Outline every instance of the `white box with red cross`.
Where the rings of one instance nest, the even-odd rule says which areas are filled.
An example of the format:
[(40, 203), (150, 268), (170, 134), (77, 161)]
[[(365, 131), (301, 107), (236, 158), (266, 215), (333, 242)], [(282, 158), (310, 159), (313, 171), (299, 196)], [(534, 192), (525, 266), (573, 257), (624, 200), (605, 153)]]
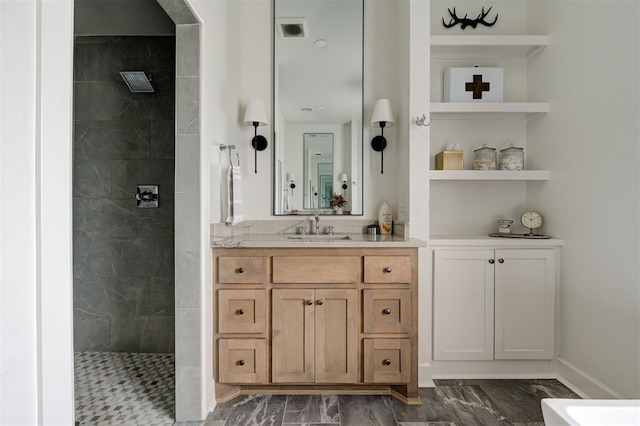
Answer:
[(443, 98), (444, 102), (503, 102), (503, 68), (499, 67), (452, 67), (444, 70), (444, 79)]

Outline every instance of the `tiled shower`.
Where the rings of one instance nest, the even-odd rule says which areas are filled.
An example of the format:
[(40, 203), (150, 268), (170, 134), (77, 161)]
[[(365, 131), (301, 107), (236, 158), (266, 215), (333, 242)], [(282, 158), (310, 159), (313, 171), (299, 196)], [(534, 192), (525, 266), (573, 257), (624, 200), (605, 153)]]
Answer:
[[(74, 68), (74, 138), (73, 217), (74, 247), (74, 346), (76, 351), (174, 353), (174, 314), (175, 310), (174, 249), (175, 47), (175, 36), (137, 37), (79, 37), (75, 39)], [(145, 71), (149, 76), (156, 93), (131, 93), (119, 75), (119, 71)], [(159, 185), (159, 202), (157, 208), (136, 208), (136, 185), (146, 185)]]

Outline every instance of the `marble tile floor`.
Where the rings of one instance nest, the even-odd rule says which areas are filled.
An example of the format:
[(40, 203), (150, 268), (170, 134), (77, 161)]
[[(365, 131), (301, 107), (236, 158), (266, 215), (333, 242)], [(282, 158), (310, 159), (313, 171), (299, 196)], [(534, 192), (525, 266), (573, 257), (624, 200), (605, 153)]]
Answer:
[(540, 403), (541, 398), (580, 398), (557, 380), (531, 379), (527, 380), (435, 380), (437, 387), (420, 389), (423, 406), (408, 406), (389, 396), (347, 396), (343, 395), (313, 396), (292, 395), (286, 396), (241, 396), (217, 406), (204, 422), (204, 426), (263, 426), (327, 426), (331, 425), (354, 426), (450, 426), (483, 425), (544, 426)]
[(388, 396), (304, 395), (272, 396), (268, 395), (240, 396), (228, 402), (219, 404), (204, 422), (175, 422), (174, 354), (151, 354), (88, 352), (76, 352), (75, 357), (75, 376), (76, 420), (79, 425), (113, 425), (238, 426), (321, 426), (325, 425), (362, 426), (376, 425), (385, 426), (452, 426), (481, 425), (544, 426), (539, 399), (550, 397), (563, 398), (579, 397), (556, 380), (539, 379), (521, 380), (435, 380), (437, 387), (420, 389), (423, 406), (408, 406)]

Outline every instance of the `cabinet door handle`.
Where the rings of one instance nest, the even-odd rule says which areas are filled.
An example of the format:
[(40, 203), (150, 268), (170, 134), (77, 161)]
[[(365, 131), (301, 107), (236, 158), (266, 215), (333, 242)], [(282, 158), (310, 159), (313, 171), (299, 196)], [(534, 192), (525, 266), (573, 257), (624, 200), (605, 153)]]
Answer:
[(387, 366), (391, 365), (391, 361), (390, 359), (386, 359), (382, 361), (382, 364), (386, 366)]
[(237, 311), (236, 309), (236, 314), (239, 315), (244, 315), (245, 312), (244, 309), (238, 309)]
[(323, 305), (323, 303), (324, 303), (322, 299), (321, 299), (317, 301), (318, 306), (319, 305)]
[(391, 314), (391, 310), (388, 308), (385, 309), (381, 312), (385, 315), (389, 315)]
[(494, 259), (490, 259), (487, 261), (491, 264), (494, 264), (495, 262), (495, 260)]
[(310, 306), (311, 305), (313, 305), (313, 301), (309, 299), (310, 300), (306, 300), (306, 304)]
[(392, 268), (390, 267), (386, 267), (385, 269), (384, 267), (384, 272), (386, 273), (390, 273), (392, 272)]
[(244, 366), (245, 365), (245, 361), (241, 359), (242, 360), (238, 360), (236, 364), (240, 366)]
[(237, 272), (241, 274), (245, 272), (244, 268), (241, 267), (237, 269)]
[(503, 262), (504, 264), (504, 259), (501, 258), (497, 261), (502, 264)]

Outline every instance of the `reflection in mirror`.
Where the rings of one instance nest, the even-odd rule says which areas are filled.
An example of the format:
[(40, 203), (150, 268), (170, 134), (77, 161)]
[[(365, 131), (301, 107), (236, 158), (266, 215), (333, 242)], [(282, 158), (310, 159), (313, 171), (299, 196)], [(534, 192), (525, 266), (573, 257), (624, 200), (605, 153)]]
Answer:
[(303, 205), (304, 209), (325, 208), (329, 208), (333, 189), (333, 134), (313, 134), (304, 134), (304, 156), (303, 160), (304, 166), (304, 201)]
[[(363, 0), (274, 0), (274, 180), (274, 214), (311, 214), (314, 208), (322, 208), (327, 215), (333, 213), (329, 207), (332, 193), (341, 193), (347, 200), (346, 213), (362, 215), (362, 205), (363, 41)], [(328, 149), (313, 147), (312, 139), (323, 140)], [(343, 191), (340, 176), (348, 175), (347, 189)], [(301, 183), (290, 178), (300, 176)]]

